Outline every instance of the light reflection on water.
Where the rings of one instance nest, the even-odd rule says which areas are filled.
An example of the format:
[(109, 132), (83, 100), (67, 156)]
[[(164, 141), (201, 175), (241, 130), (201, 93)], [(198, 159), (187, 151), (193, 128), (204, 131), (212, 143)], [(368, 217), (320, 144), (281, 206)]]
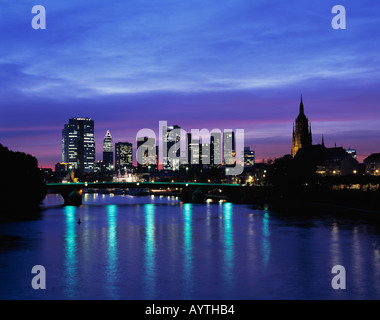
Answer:
[(184, 235), (184, 252), (183, 250), (184, 264), (183, 274), (184, 280), (184, 291), (185, 299), (190, 299), (192, 292), (192, 287), (193, 269), (192, 262), (193, 264), (192, 250), (193, 252), (192, 243), (192, 204), (186, 202), (183, 206)]
[(234, 245), (233, 236), (232, 219), (233, 207), (232, 203), (225, 203), (223, 206), (223, 210), (224, 216), (223, 218), (224, 224), (224, 269), (225, 281), (228, 291), (232, 290), (234, 275)]
[(117, 239), (117, 205), (107, 205), (108, 229), (108, 254), (107, 275), (107, 279), (108, 283), (107, 288), (109, 290), (109, 294), (112, 299), (118, 299), (117, 289), (118, 265)]
[(65, 210), (66, 222), (65, 247), (65, 270), (66, 286), (65, 291), (67, 292), (68, 298), (73, 298), (76, 290), (77, 264), (76, 251), (77, 251), (76, 238), (77, 236), (75, 230), (76, 222), (76, 218), (75, 214), (77, 208), (73, 206), (67, 206), (63, 209)]
[(152, 204), (147, 204), (144, 206), (145, 212), (145, 237), (146, 235), (145, 244), (145, 278), (144, 285), (146, 294), (148, 299), (154, 299), (155, 295), (155, 206)]
[[(0, 258), (0, 272), (3, 276), (0, 298), (25, 299), (294, 299), (379, 299), (380, 290), (380, 228), (369, 223), (328, 217), (289, 217), (267, 210), (256, 210), (248, 206), (229, 203), (185, 204), (176, 199), (161, 197), (140, 197), (99, 195), (86, 195), (82, 207), (56, 206), (58, 198), (52, 195), (47, 200), (50, 206), (44, 211), (40, 220), (35, 221), (0, 225), (1, 233), (20, 236), (24, 239), (19, 245), (3, 249)], [(29, 266), (39, 263), (45, 266), (48, 276), (48, 288), (42, 297), (30, 289), (30, 273)], [(331, 288), (331, 268), (337, 264), (345, 265), (347, 273), (347, 290), (338, 292)], [(80, 217), (82, 224), (76, 223)], [(26, 267), (20, 269), (20, 263)]]
[(270, 232), (269, 217), (269, 213), (267, 208), (264, 209), (264, 210), (262, 226), (262, 236), (263, 236), (262, 240), (262, 244), (263, 264), (263, 270), (264, 272), (266, 268), (269, 260), (270, 252)]

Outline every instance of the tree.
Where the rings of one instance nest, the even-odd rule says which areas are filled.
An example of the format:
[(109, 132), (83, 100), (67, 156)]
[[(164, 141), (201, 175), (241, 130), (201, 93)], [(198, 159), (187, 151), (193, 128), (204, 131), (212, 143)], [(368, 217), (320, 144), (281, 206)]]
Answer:
[(39, 206), (46, 194), (46, 189), (42, 173), (38, 166), (38, 162), (36, 158), (28, 154), (20, 152), (14, 152), (0, 144), (0, 183), (1, 187), (0, 198), (1, 205), (3, 209), (0, 215), (0, 219), (13, 219), (30, 217), (38, 211)]

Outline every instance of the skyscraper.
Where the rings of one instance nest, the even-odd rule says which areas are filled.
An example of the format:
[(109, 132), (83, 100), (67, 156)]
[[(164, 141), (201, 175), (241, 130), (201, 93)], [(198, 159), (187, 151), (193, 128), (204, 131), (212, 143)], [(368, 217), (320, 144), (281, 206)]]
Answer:
[(89, 118), (73, 118), (69, 119), (69, 123), (64, 125), (64, 129), (62, 131), (62, 162), (71, 164), (72, 168), (77, 169), (82, 173), (89, 173), (94, 171), (95, 157), (94, 123), (94, 121)]
[(137, 163), (138, 167), (142, 167), (155, 166), (157, 165), (156, 143), (155, 138), (143, 137), (138, 137), (137, 140)]
[(295, 126), (293, 123), (293, 129), (292, 146), (291, 155), (294, 157), (299, 149), (303, 148), (307, 148), (312, 146), (312, 138), (311, 127), (307, 118), (304, 113), (304, 108), (302, 99), (302, 95), (299, 110), (299, 114), (295, 122)]
[(210, 142), (211, 146), (210, 147), (210, 164), (213, 166), (220, 166), (222, 163), (222, 134), (218, 132), (213, 132), (212, 134), (211, 132)]
[(62, 132), (62, 163), (68, 163), (69, 155), (68, 146), (69, 148), (69, 124), (65, 124), (63, 129)]
[(199, 146), (199, 150), (200, 164), (205, 165), (210, 165), (210, 160), (211, 156), (210, 151), (210, 144), (208, 143), (200, 143)]
[(224, 146), (224, 164), (227, 165), (232, 165), (235, 163), (235, 159), (234, 158), (236, 154), (235, 153), (235, 132), (231, 131), (229, 132), (224, 132), (224, 142), (223, 140)]
[(128, 167), (132, 167), (133, 163), (133, 152), (132, 143), (126, 142), (119, 142), (115, 144), (115, 167), (117, 172), (121, 171), (125, 172)]
[(111, 171), (113, 171), (114, 167), (113, 162), (113, 144), (112, 137), (108, 129), (107, 131), (103, 141), (103, 162), (106, 168), (106, 170)]
[(177, 124), (173, 126), (167, 126), (163, 127), (163, 169), (168, 170), (179, 170), (180, 159), (180, 128)]
[(199, 139), (193, 139), (193, 137), (191, 133), (187, 133), (187, 152), (188, 150), (187, 156), (188, 164), (192, 165), (201, 163), (200, 162), (200, 146)]

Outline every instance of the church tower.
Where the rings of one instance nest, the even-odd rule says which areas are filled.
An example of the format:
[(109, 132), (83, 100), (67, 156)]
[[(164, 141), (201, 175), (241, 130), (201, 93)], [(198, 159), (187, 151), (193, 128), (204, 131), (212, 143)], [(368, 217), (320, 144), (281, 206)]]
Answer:
[(311, 126), (308, 119), (304, 113), (304, 108), (301, 94), (301, 100), (299, 110), (299, 114), (296, 120), (293, 124), (293, 129), (292, 146), (291, 155), (294, 157), (299, 149), (304, 148), (310, 147), (312, 144), (312, 139)]

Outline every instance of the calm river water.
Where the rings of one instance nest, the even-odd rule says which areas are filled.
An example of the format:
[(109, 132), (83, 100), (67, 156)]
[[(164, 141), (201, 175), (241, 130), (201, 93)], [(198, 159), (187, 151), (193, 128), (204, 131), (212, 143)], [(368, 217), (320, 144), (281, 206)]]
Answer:
[[(266, 210), (255, 210), (251, 206), (216, 202), (201, 204), (184, 204), (175, 198), (152, 196), (138, 197), (117, 195), (85, 194), (83, 203), (81, 207), (63, 206), (60, 196), (50, 195), (45, 199), (43, 212), (38, 220), (0, 224), (0, 234), (4, 236), (0, 244), (0, 299), (380, 299), (380, 227), (372, 222), (321, 215), (316, 216), (295, 214), (291, 216)], [(331, 272), (333, 265), (343, 265), (346, 270), (346, 290), (334, 290), (330, 283), (334, 276)], [(33, 265), (43, 265), (46, 271), (46, 290), (34, 290), (31, 285), (33, 276), (31, 272)], [(13, 238), (5, 239), (4, 234)]]

